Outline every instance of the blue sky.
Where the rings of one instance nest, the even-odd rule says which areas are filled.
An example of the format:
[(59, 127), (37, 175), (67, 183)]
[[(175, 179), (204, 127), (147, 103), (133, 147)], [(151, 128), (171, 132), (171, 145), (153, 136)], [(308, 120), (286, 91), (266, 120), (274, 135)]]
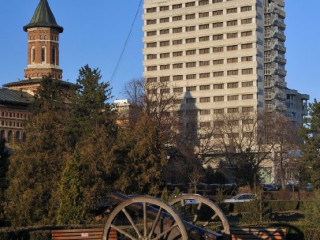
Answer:
[[(141, 8), (126, 49), (113, 79), (111, 80), (112, 75), (139, 5), (140, 0), (48, 0), (58, 24), (64, 27), (64, 31), (60, 36), (60, 66), (63, 70), (63, 79), (75, 83), (79, 68), (87, 64), (91, 67), (100, 69), (104, 81), (110, 81), (113, 88), (113, 94), (115, 98), (121, 98), (124, 84), (134, 78), (141, 78), (143, 70), (142, 63), (143, 59), (142, 50), (143, 46), (142, 41), (143, 34), (142, 29)], [(318, 71), (320, 67), (320, 46), (319, 42), (320, 36), (320, 12), (320, 0), (308, 0), (304, 1), (294, 0), (286, 0), (286, 22), (287, 26), (286, 33), (287, 39), (286, 43), (287, 51), (286, 55), (287, 61), (286, 69), (288, 73), (286, 79), (289, 88), (293, 88), (310, 95), (311, 103), (315, 97), (320, 101), (320, 81)], [(1, 50), (0, 59), (0, 85), (24, 78), (24, 69), (27, 65), (27, 35), (22, 29), (31, 19), (39, 0), (11, 0), (1, 2), (0, 21), (2, 27), (0, 37)]]

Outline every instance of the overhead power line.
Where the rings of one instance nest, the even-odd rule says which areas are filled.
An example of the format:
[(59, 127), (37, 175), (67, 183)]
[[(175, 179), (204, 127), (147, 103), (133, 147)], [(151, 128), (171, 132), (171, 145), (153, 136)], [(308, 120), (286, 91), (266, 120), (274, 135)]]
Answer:
[(140, 10), (141, 5), (143, 0), (140, 0), (135, 16), (131, 25), (130, 30), (127, 36), (125, 43), (123, 47), (120, 55), (117, 62), (113, 72), (111, 76), (110, 82), (112, 82), (119, 66), (122, 58), (127, 46), (129, 40), (132, 33), (133, 29), (134, 26)]

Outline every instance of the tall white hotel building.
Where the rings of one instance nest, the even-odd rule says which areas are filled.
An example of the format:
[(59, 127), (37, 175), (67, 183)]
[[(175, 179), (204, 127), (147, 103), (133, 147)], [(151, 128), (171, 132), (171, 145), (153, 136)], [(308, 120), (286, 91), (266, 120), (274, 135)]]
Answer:
[[(144, 33), (144, 78), (147, 83), (158, 82), (167, 82), (167, 88), (160, 90), (165, 93), (177, 95), (177, 103), (190, 104), (199, 110), (199, 125), (209, 125), (216, 114), (257, 112), (260, 108), (270, 111), (286, 111), (287, 91), (285, 79), (286, 73), (285, 66), (286, 62), (285, 55), (286, 50), (284, 43), (286, 38), (284, 32), (286, 26), (284, 22), (285, 17), (284, 6), (284, 0), (145, 0), (143, 17), (144, 23), (143, 29)], [(295, 121), (300, 121), (305, 109), (308, 95), (301, 95), (297, 93), (294, 100), (295, 104)], [(286, 113), (289, 117), (293, 114)]]

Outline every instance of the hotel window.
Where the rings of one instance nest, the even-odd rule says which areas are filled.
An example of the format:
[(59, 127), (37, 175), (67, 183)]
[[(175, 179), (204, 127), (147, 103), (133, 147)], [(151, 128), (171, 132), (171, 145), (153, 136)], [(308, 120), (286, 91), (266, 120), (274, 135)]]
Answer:
[(241, 24), (248, 24), (252, 23), (252, 18), (247, 18), (249, 19), (243, 19), (241, 20)]
[(161, 41), (160, 43), (160, 47), (167, 46), (171, 45), (170, 44), (169, 41)]
[(227, 51), (231, 51), (238, 50), (238, 46), (237, 45), (233, 45), (231, 46), (227, 46)]
[(147, 71), (156, 71), (157, 70), (157, 66), (148, 66), (147, 69)]
[(200, 115), (209, 115), (210, 114), (210, 110), (208, 109), (203, 109), (205, 110), (200, 110)]
[(227, 14), (236, 13), (237, 13), (237, 8), (229, 8), (231, 9), (227, 9)]
[(223, 10), (215, 10), (217, 11), (213, 11), (212, 14), (213, 16), (222, 15), (223, 14)]
[(206, 66), (210, 65), (210, 61), (200, 61), (199, 64), (201, 66)]
[(216, 71), (218, 72), (213, 72), (213, 77), (217, 77), (224, 76), (224, 71)]
[(156, 7), (151, 7), (153, 8), (147, 8), (147, 13), (151, 13), (156, 12)]
[(196, 91), (196, 86), (188, 86), (187, 88), (186, 86), (186, 91)]
[(178, 45), (182, 44), (182, 39), (178, 39), (180, 40), (173, 40), (172, 43), (174, 45)]
[(233, 26), (237, 25), (238, 21), (236, 20), (230, 20), (232, 21), (227, 21), (227, 26)]
[(243, 100), (253, 99), (253, 94), (243, 94), (242, 97)]
[(238, 113), (239, 111), (239, 109), (237, 108), (228, 108), (227, 111), (227, 113)]
[(160, 35), (167, 34), (169, 34), (169, 29), (164, 29), (160, 30)]
[(31, 50), (31, 63), (35, 63), (35, 47), (32, 47)]
[(157, 33), (157, 31), (149, 31), (148, 33), (147, 31), (147, 36), (155, 36)]
[(244, 56), (246, 57), (242, 57), (241, 60), (242, 62), (251, 61), (252, 61), (252, 56)]
[(200, 90), (210, 90), (210, 85), (200, 85)]
[(147, 25), (156, 24), (157, 20), (155, 19), (151, 19), (147, 20)]
[(212, 0), (213, 3), (218, 3), (223, 2), (223, 0)]
[(182, 31), (182, 27), (177, 27), (179, 28), (173, 28), (172, 32), (175, 33), (181, 33)]
[(195, 26), (188, 26), (185, 28), (186, 32), (193, 31), (195, 31), (196, 27), (195, 29)]
[(51, 59), (51, 63), (54, 65), (56, 65), (56, 49), (54, 46), (52, 49)]
[(45, 63), (46, 61), (46, 48), (44, 47), (42, 47), (41, 52), (41, 59), (42, 63)]
[(165, 11), (169, 10), (169, 6), (160, 6), (160, 11)]
[(213, 102), (217, 102), (224, 101), (224, 96), (214, 96), (213, 98)]
[(163, 76), (165, 77), (160, 77), (160, 82), (166, 82), (170, 81), (170, 76)]
[(251, 68), (247, 68), (249, 69), (242, 69), (242, 75), (252, 74), (253, 73), (253, 69)]
[(153, 83), (157, 82), (157, 78), (155, 77), (151, 78), (147, 78), (147, 83)]
[(202, 36), (204, 37), (199, 37), (199, 42), (208, 41), (209, 41), (209, 36)]
[(181, 16), (176, 16), (172, 17), (172, 21), (178, 21), (182, 20), (182, 16), (180, 15)]
[(252, 43), (248, 43), (246, 44), (241, 44), (241, 49), (248, 49), (253, 47), (253, 44)]
[(172, 4), (172, 9), (177, 9), (182, 8), (182, 4), (174, 4), (173, 6)]
[(224, 84), (214, 84), (213, 87), (213, 89), (224, 89)]
[(208, 17), (209, 16), (209, 12), (203, 12), (199, 13), (199, 18)]
[(241, 7), (241, 12), (250, 11), (252, 10), (252, 6), (245, 6)]
[(232, 82), (234, 83), (229, 83), (227, 84), (227, 88), (238, 88), (238, 82)]
[(192, 43), (196, 42), (196, 39), (194, 38), (188, 38), (187, 40), (186, 38), (186, 43)]
[(169, 17), (165, 17), (167, 18), (160, 18), (160, 23), (164, 23), (169, 22)]
[(228, 58), (227, 61), (227, 63), (237, 63), (238, 62), (238, 58)]
[(165, 89), (160, 89), (160, 93), (165, 94), (166, 94), (170, 93), (170, 89), (168, 88), (163, 88)]
[(242, 111), (243, 113), (252, 112), (254, 111), (254, 108), (252, 107), (242, 107)]
[(185, 16), (186, 20), (195, 19), (195, 14), (188, 14)]
[(214, 109), (214, 114), (224, 114), (224, 109)]
[(207, 54), (211, 51), (210, 50), (209, 48), (205, 48), (203, 49), (199, 49), (199, 54)]
[(173, 57), (176, 57), (184, 55), (183, 54), (183, 52), (181, 51), (177, 51), (179, 52), (173, 52)]
[(209, 0), (200, 0), (199, 3), (199, 5), (205, 5), (209, 4)]
[(186, 75), (186, 78), (187, 80), (196, 79), (196, 74), (190, 74)]
[(177, 87), (179, 88), (173, 88), (173, 92), (175, 93), (179, 93), (183, 92), (183, 88), (181, 87)]
[(210, 73), (200, 73), (199, 76), (199, 78), (209, 78), (210, 77)]
[(173, 64), (173, 68), (175, 69), (184, 67), (183, 66), (183, 64), (181, 63), (177, 63)]
[(147, 57), (147, 59), (156, 59), (157, 58), (157, 54), (148, 54)]
[(209, 29), (209, 24), (202, 24), (204, 25), (199, 25), (199, 30)]
[(236, 32), (234, 33), (227, 33), (227, 39), (233, 38), (237, 38), (238, 37), (238, 33)]
[(213, 23), (212, 26), (214, 28), (223, 27), (223, 22), (215, 22), (217, 23)]
[(213, 47), (213, 52), (216, 52), (214, 53), (219, 52), (223, 52), (223, 47)]
[(186, 55), (192, 55), (196, 54), (196, 50), (187, 50), (186, 53)]
[(200, 128), (206, 128), (210, 127), (210, 122), (200, 122)]
[(223, 34), (216, 34), (218, 35), (213, 35), (212, 38), (212, 40), (222, 40), (223, 38)]
[(196, 62), (187, 62), (186, 65), (187, 69), (188, 68), (196, 67)]
[(225, 63), (224, 62), (224, 60), (222, 59), (216, 59), (218, 60), (213, 60), (213, 65), (217, 65)]
[(160, 65), (160, 70), (170, 69), (170, 64), (165, 64), (167, 65)]
[(202, 97), (199, 99), (200, 103), (203, 103), (210, 102), (210, 97)]
[(229, 101), (234, 101), (238, 100), (238, 95), (230, 95), (232, 96), (228, 96), (227, 99)]
[(250, 124), (254, 124), (254, 120), (252, 119), (243, 119), (242, 122), (242, 124), (246, 125)]
[(186, 98), (186, 103), (196, 103), (196, 98)]
[(160, 56), (160, 58), (166, 58), (170, 57), (170, 53), (161, 53)]
[(250, 36), (252, 36), (252, 31), (244, 31), (246, 32), (241, 32), (241, 37)]
[(174, 75), (173, 78), (174, 81), (181, 80), (183, 80), (183, 75)]
[(195, 6), (195, 2), (187, 2), (185, 5), (185, 7), (190, 7)]
[(174, 99), (173, 103), (176, 104), (182, 104), (183, 103), (183, 99)]
[(147, 48), (156, 47), (157, 47), (157, 43), (155, 42), (151, 42), (153, 43), (147, 43)]
[(252, 87), (253, 85), (253, 81), (250, 81), (246, 82), (242, 82), (242, 87)]
[(238, 75), (238, 70), (228, 70), (227, 73), (228, 76), (237, 75)]

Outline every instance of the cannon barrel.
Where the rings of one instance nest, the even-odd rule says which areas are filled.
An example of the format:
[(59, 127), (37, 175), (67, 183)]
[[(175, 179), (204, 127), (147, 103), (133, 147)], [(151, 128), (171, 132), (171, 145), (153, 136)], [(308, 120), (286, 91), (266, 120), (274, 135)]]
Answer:
[[(206, 229), (196, 226), (182, 219), (184, 225), (188, 235), (189, 239), (196, 240), (217, 240), (224, 239), (223, 235), (219, 233)], [(120, 203), (127, 200), (131, 198), (132, 197), (119, 193), (114, 193), (110, 196), (115, 202)], [(150, 217), (155, 217), (159, 210), (153, 207), (149, 206), (147, 208), (147, 216)], [(140, 204), (131, 204), (129, 209), (135, 212), (139, 212), (142, 211), (142, 205)], [(165, 219), (170, 224), (173, 220), (171, 215), (170, 214), (162, 213), (161, 217)]]

